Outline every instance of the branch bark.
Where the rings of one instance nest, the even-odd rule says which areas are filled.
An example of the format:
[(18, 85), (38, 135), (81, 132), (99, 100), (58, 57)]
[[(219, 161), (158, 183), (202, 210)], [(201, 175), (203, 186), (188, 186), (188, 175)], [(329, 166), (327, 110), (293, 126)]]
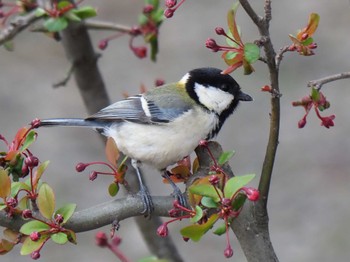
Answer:
[(312, 80), (308, 82), (308, 87), (314, 87), (318, 89), (319, 90), (321, 89), (323, 85), (333, 81), (337, 81), (338, 80), (350, 78), (350, 72), (342, 72), (344, 73), (340, 73), (324, 77), (316, 80)]
[(19, 16), (15, 17), (13, 21), (11, 21), (9, 25), (0, 31), (0, 45), (2, 45), (7, 42), (13, 39), (16, 35), (24, 30), (29, 26), (41, 18), (36, 17), (35, 12), (36, 11), (33, 11), (23, 16)]

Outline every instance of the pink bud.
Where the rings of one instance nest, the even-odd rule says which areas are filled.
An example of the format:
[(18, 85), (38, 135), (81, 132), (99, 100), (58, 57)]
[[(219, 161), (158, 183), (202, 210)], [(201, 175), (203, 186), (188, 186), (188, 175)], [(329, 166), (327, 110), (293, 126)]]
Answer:
[(177, 3), (177, 0), (166, 0), (165, 4), (166, 6), (166, 7), (170, 8), (174, 7)]
[(97, 232), (95, 236), (96, 244), (97, 246), (104, 247), (108, 246), (108, 241), (107, 236), (104, 232), (100, 231), (98, 232)]
[(303, 33), (305, 34), (302, 34), (301, 39), (301, 40), (305, 40), (310, 36), (306, 33)]
[(32, 120), (31, 125), (33, 128), (37, 128), (40, 127), (41, 122), (40, 119), (36, 118), (37, 119)]
[(143, 9), (143, 13), (145, 14), (148, 14), (152, 12), (154, 10), (154, 6), (150, 4), (146, 5)]
[(331, 128), (329, 127), (334, 126), (334, 122), (333, 120), (335, 119), (335, 115), (330, 115), (332, 116), (324, 117), (320, 120), (322, 120), (321, 125), (326, 127), (327, 128)]
[(93, 181), (97, 178), (98, 174), (96, 171), (92, 171), (94, 172), (91, 172), (89, 176), (89, 180)]
[(216, 34), (219, 35), (226, 35), (224, 29), (221, 27), (216, 27), (215, 30)]
[(132, 50), (137, 57), (142, 59), (143, 57), (144, 59), (147, 55), (147, 48), (143, 46), (139, 47), (133, 47)]
[(39, 232), (33, 231), (35, 232), (30, 233), (29, 237), (30, 237), (31, 240), (35, 242), (39, 240), (41, 236)]
[(25, 220), (26, 219), (32, 218), (32, 211), (30, 209), (26, 209), (22, 211), (22, 216)]
[(102, 40), (101, 40), (98, 45), (99, 49), (101, 50), (105, 50), (107, 48), (108, 44), (108, 40), (104, 40), (106, 39)]
[(56, 223), (61, 224), (64, 220), (63, 216), (61, 214), (57, 214), (55, 217), (55, 219)]
[(115, 246), (119, 246), (121, 244), (122, 240), (120, 237), (116, 236), (112, 238), (112, 244)]
[(257, 189), (250, 187), (243, 187), (242, 189), (246, 194), (247, 198), (251, 201), (257, 201), (259, 198), (259, 191)]
[(168, 228), (166, 223), (162, 224), (162, 225), (158, 227), (157, 232), (157, 233), (160, 237), (164, 237), (168, 236)]
[(39, 251), (35, 251), (31, 253), (31, 258), (34, 260), (36, 260), (40, 258), (40, 252)]
[(220, 179), (217, 175), (212, 175), (209, 177), (209, 181), (211, 185), (217, 185), (219, 183)]
[(233, 256), (233, 250), (230, 245), (227, 245), (227, 246), (224, 251), (224, 254), (226, 258), (229, 258)]
[(306, 122), (306, 117), (303, 117), (298, 123), (298, 127), (301, 128), (302, 128), (306, 125), (307, 121)]
[(208, 38), (205, 43), (206, 47), (210, 49), (214, 52), (216, 52), (220, 50), (220, 49), (215, 40), (211, 38)]
[(163, 79), (159, 79), (159, 78), (155, 80), (155, 86), (157, 87), (161, 86), (165, 84), (165, 81)]
[(81, 172), (85, 170), (85, 168), (89, 165), (82, 163), (78, 163), (76, 166), (76, 170), (77, 172)]
[(33, 156), (28, 156), (25, 160), (24, 162), (26, 166), (30, 167), (34, 167), (38, 166), (39, 162), (39, 159), (37, 157)]
[(167, 18), (171, 18), (174, 14), (175, 10), (171, 8), (167, 8), (164, 13), (164, 16)]

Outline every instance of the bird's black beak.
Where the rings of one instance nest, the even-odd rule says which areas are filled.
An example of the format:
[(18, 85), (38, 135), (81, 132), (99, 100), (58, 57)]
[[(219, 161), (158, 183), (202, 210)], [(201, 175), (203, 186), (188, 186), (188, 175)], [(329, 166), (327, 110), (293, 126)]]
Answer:
[(243, 101), (253, 101), (253, 98), (249, 95), (242, 92), (240, 92), (238, 96), (238, 100)]

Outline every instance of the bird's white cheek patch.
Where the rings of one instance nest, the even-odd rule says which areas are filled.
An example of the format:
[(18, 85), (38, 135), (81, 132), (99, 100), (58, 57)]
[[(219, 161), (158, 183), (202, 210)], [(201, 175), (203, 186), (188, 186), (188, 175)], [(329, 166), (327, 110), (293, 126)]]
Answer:
[(199, 102), (205, 106), (210, 110), (212, 110), (220, 114), (222, 111), (226, 109), (230, 105), (234, 98), (234, 96), (233, 95), (222, 90), (211, 86), (206, 87), (197, 83), (195, 83), (194, 89), (199, 99)]

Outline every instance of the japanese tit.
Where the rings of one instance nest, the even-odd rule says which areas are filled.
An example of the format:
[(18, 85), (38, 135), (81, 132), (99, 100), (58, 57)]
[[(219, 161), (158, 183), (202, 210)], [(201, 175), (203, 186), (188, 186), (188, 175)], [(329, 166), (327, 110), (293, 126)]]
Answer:
[(225, 121), (233, 112), (240, 101), (253, 101), (250, 96), (242, 92), (239, 85), (230, 75), (221, 74), (221, 69), (211, 68), (197, 68), (184, 75), (179, 82), (164, 85), (148, 91), (142, 94), (130, 97), (112, 104), (86, 119), (51, 119), (41, 120), (40, 126), (74, 126), (89, 127), (94, 129), (106, 136), (114, 139), (119, 150), (132, 159), (152, 166), (160, 170), (164, 170), (170, 165), (175, 163), (191, 153), (202, 139), (210, 139), (217, 135)]

